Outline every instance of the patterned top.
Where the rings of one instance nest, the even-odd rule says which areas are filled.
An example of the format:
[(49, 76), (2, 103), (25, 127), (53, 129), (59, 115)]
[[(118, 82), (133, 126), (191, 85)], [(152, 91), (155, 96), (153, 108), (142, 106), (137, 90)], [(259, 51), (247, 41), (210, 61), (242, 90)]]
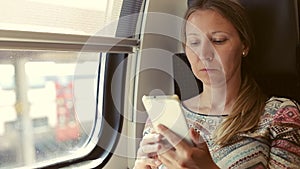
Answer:
[[(242, 169), (251, 168), (263, 169), (267, 168), (274, 169), (280, 169), (284, 168), (289, 169), (300, 169), (300, 120), (299, 105), (288, 99), (273, 97), (267, 101), (263, 114), (257, 127), (254, 131), (249, 132), (238, 135), (234, 143), (228, 145), (223, 147), (217, 146), (211, 138), (212, 134), (218, 125), (220, 125), (227, 116), (206, 115), (193, 112), (183, 106), (183, 107), (189, 127), (193, 127), (199, 132), (206, 142), (214, 162), (222, 169)], [(151, 132), (152, 128), (151, 124), (148, 120), (145, 127), (144, 134)]]

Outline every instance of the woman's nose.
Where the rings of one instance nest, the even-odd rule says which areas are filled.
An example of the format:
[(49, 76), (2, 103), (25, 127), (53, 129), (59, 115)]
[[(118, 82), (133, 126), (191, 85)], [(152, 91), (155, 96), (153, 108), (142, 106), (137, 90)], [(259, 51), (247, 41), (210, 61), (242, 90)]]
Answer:
[(199, 57), (201, 60), (210, 62), (213, 61), (214, 57), (214, 50), (212, 45), (210, 41), (206, 40), (202, 41), (202, 42), (200, 46), (198, 54), (199, 54)]

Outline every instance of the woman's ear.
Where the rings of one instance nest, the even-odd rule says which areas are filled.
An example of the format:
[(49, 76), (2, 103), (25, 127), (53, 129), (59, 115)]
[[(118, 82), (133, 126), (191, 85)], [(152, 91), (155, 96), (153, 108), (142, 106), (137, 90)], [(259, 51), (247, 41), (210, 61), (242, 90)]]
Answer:
[(249, 48), (247, 44), (246, 46), (244, 43), (242, 53), (242, 57), (246, 57), (247, 56), (249, 52)]

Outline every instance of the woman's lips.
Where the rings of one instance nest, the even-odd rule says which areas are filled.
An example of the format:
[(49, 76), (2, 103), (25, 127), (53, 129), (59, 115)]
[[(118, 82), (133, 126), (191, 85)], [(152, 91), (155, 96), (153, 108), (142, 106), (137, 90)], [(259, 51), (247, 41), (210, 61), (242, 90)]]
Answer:
[(205, 72), (215, 71), (217, 69), (205, 68), (204, 69), (200, 69), (200, 71)]

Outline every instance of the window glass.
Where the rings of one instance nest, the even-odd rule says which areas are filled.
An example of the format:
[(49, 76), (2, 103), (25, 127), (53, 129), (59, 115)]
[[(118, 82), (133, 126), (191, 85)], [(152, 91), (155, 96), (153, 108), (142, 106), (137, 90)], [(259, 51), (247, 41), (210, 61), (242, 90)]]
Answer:
[[(143, 0), (129, 1), (123, 5), (123, 0), (25, 0), (0, 1), (0, 32), (3, 36), (0, 40), (1, 45), (0, 54), (0, 168), (40, 168), (51, 164), (58, 165), (62, 162), (73, 163), (72, 159), (84, 159), (88, 153), (103, 155), (102, 150), (94, 147), (101, 142), (101, 138), (106, 136), (102, 127), (106, 124), (101, 122), (107, 116), (102, 114), (102, 104), (106, 102), (103, 89), (105, 82), (106, 56), (102, 57), (101, 51), (123, 53), (131, 52), (138, 44), (135, 38), (138, 16)], [(111, 137), (110, 146), (115, 145), (115, 137)], [(132, 37), (124, 41), (116, 37)], [(112, 111), (109, 115), (120, 114), (116, 111)], [(89, 36), (97, 35), (94, 39)]]
[(92, 136), (91, 132), (95, 122), (97, 83), (100, 56), (99, 53), (51, 52), (47, 52), (29, 51), (25, 52), (11, 51), (1, 51), (0, 66), (0, 152), (0, 168), (31, 166), (51, 160), (63, 161), (68, 158), (84, 155), (82, 150), (89, 144), (88, 140)]
[[(120, 15), (122, 0), (46, 0), (2, 0), (0, 3), (0, 29), (5, 30), (16, 30), (40, 32), (62, 33), (86, 35), (93, 35), (100, 31), (101, 31), (101, 35), (114, 36), (118, 24), (111, 24), (112, 21), (117, 20)], [(109, 29), (102, 30), (106, 27), (104, 26), (110, 24)]]

